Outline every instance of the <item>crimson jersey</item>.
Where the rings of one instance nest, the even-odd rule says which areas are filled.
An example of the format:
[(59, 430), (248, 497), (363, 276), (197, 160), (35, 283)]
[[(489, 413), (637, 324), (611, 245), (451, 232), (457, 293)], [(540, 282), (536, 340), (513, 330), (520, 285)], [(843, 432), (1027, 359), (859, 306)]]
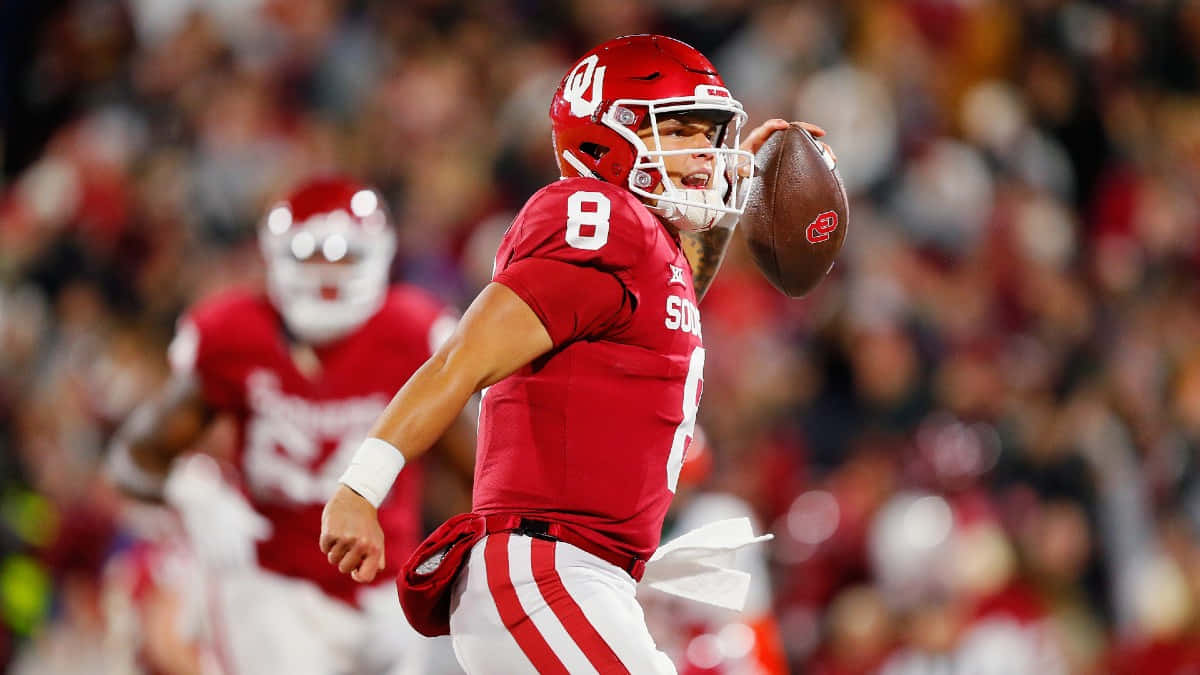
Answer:
[[(258, 562), (265, 569), (313, 581), (331, 595), (352, 602), (359, 585), (330, 565), (318, 546), (322, 508), (357, 447), (394, 394), (432, 352), (437, 342), (452, 330), (454, 321), (436, 300), (415, 288), (398, 286), (391, 289), (382, 308), (360, 328), (340, 340), (314, 348), (321, 369), (310, 379), (297, 368), (280, 317), (264, 295), (248, 291), (231, 291), (202, 302), (186, 315), (170, 351), (173, 368), (194, 373), (208, 406), (235, 416), (238, 431), (235, 457), (246, 496), (252, 506), (272, 523), (272, 535), (258, 545)], [(420, 540), (420, 467), (406, 467), (378, 512), (391, 558), (403, 560)]]
[[(647, 558), (658, 545), (661, 528), (692, 431), (701, 391), (704, 352), (690, 266), (677, 241), (649, 211), (627, 191), (593, 178), (572, 178), (558, 181), (535, 194), (515, 219), (499, 247), (493, 279), (515, 291), (539, 316), (555, 343), (552, 351), (487, 389), (482, 400), (473, 500), (476, 513), (524, 513), (563, 524), (591, 541), (621, 553)], [(596, 295), (586, 279), (618, 280), (626, 297), (609, 302), (607, 311), (576, 311)], [(579, 275), (579, 267), (602, 274)]]

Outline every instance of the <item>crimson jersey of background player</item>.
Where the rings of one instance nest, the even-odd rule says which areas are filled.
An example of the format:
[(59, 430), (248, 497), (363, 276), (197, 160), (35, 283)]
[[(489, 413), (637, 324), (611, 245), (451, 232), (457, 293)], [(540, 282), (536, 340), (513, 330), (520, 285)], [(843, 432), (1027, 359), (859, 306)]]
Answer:
[[(233, 672), (321, 673), (384, 669), (407, 663), (420, 670), (421, 645), (407, 646), (400, 632), (393, 641), (367, 645), (364, 638), (347, 639), (346, 632), (394, 631), (401, 609), (387, 584), (364, 588), (336, 572), (311, 542), (320, 535), (322, 507), (357, 447), (398, 386), (404, 383), (452, 330), (456, 321), (437, 300), (415, 287), (387, 283), (397, 236), (375, 191), (343, 177), (326, 177), (304, 183), (269, 211), (261, 226), (259, 241), (266, 264), (267, 289), (228, 289), (200, 302), (183, 316), (168, 353), (173, 373), (162, 398), (134, 415), (118, 435), (112, 452), (114, 477), (128, 490), (152, 496), (162, 491), (158, 483), (175, 456), (187, 450), (219, 414), (234, 421), (233, 480), (240, 492), (213, 484), (188, 491), (186, 477), (166, 483), (165, 497), (181, 512), (194, 548), (255, 551), (233, 569), (220, 569), (215, 590), (218, 635)], [(413, 549), (420, 538), (421, 474), (415, 470), (378, 510), (388, 546), (400, 556)], [(459, 468), (469, 467), (473, 433), (456, 427)], [(243, 516), (221, 518), (218, 514), (236, 513), (240, 503)]]
[[(282, 334), (279, 315), (266, 296), (251, 290), (230, 290), (201, 302), (185, 316), (171, 352), (173, 369), (196, 376), (204, 401), (213, 409), (230, 413), (236, 422), (234, 460), (240, 485), (251, 506), (270, 523), (270, 533), (257, 543), (257, 559), (261, 568), (313, 581), (330, 595), (354, 604), (360, 586), (336, 571), (310, 543), (320, 534), (320, 510), (352, 453), (386, 405), (397, 383), (403, 383), (432, 352), (431, 342), (446, 328), (444, 308), (421, 290), (402, 286), (390, 288), (380, 309), (358, 329), (342, 339), (310, 347), (322, 367), (319, 373), (304, 374)], [(378, 512), (390, 545), (399, 551), (412, 550), (420, 538), (420, 467), (410, 476), (406, 475)]]
[[(629, 191), (592, 178), (569, 178), (548, 186), (531, 198), (503, 239), (496, 260), (494, 280), (514, 291), (539, 316), (556, 348), (488, 389), (482, 401), (472, 507), (478, 513), (507, 512), (533, 514), (570, 526), (599, 545), (645, 560), (654, 550), (692, 432), (700, 396), (705, 355), (691, 267), (677, 240)], [(619, 286), (600, 276), (580, 276), (573, 272), (580, 266), (606, 272)], [(569, 296), (566, 302), (547, 296), (553, 292)]]

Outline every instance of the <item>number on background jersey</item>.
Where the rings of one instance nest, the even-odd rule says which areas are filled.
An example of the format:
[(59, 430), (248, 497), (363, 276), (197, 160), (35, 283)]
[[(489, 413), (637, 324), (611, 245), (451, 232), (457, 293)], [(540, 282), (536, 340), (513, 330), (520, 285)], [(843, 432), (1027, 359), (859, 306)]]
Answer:
[(685, 451), (693, 435), (703, 379), (705, 352), (704, 347), (696, 347), (691, 354), (688, 373), (686, 378), (682, 402), (683, 418), (675, 432), (667, 464), (667, 487), (673, 494), (676, 490), (684, 459)]
[(305, 465), (314, 458), (319, 450), (317, 442), (291, 425), (267, 417), (255, 416), (247, 425), (245, 463), (246, 479), (252, 491), (260, 495), (265, 495), (274, 492), (281, 493), (297, 503), (307, 503), (315, 498), (311, 484), (312, 480)]
[[(611, 205), (608, 199), (602, 193), (589, 191), (577, 191), (568, 198), (568, 217), (566, 227), (566, 241), (571, 247), (584, 250), (598, 250), (606, 244), (608, 239)], [(593, 207), (585, 210), (583, 204), (593, 205)], [(590, 227), (590, 231), (583, 228)]]
[(361, 439), (347, 438), (341, 440), (336, 450), (317, 468), (310, 468), (312, 461), (320, 451), (320, 441), (310, 437), (288, 423), (256, 415), (247, 426), (245, 466), (246, 479), (250, 489), (260, 497), (282, 496), (297, 504), (324, 503), (336, 489), (338, 477), (350, 461)]

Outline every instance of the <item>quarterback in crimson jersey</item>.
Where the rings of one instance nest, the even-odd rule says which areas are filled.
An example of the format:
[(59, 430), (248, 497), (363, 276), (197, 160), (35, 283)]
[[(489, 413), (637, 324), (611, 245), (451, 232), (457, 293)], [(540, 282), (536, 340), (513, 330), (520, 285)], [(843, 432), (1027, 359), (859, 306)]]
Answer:
[[(639, 35), (609, 40), (582, 57), (561, 81), (549, 109), (561, 179), (534, 195), (514, 221), (500, 246), (492, 282), (474, 300), (452, 336), (395, 396), (355, 455), (324, 515), (320, 546), (338, 568), (365, 582), (375, 578), (382, 561), (375, 509), (406, 462), (424, 452), (475, 391), (483, 390), (472, 514), (452, 520), (431, 536), (405, 568), (399, 583), (409, 621), (427, 634), (438, 634), (444, 603), (422, 594), (424, 577), (447, 579), (438, 569), (453, 558), (448, 625), (459, 662), (469, 673), (670, 673), (676, 668), (653, 644), (635, 596), (635, 583), (655, 548), (693, 429), (702, 388), (705, 353), (697, 304), (714, 277), (743, 204), (753, 153), (786, 121), (773, 119), (740, 138), (746, 116), (706, 57), (684, 43), (663, 36)], [(450, 554), (462, 538), (475, 543), (463, 559)]]
[[(448, 336), (456, 321), (434, 297), (414, 287), (387, 284), (396, 235), (375, 192), (346, 178), (312, 179), (270, 210), (261, 228), (260, 243), (267, 265), (268, 290), (232, 289), (201, 301), (183, 316), (168, 355), (174, 375), (162, 400), (133, 416), (114, 441), (111, 473), (127, 490), (149, 496), (161, 495), (180, 510), (194, 547), (222, 564), (215, 593), (222, 651), (233, 673), (308, 673), (421, 671), (419, 645), (404, 649), (401, 638), (367, 645), (359, 632), (392, 633), (400, 613), (393, 591), (384, 583), (365, 588), (337, 572), (311, 543), (320, 533), (321, 509), (358, 446), (393, 394)], [(194, 443), (218, 413), (234, 420), (235, 491), (218, 480), (192, 489), (181, 479), (159, 486), (168, 463)], [(386, 543), (394, 555), (406, 556), (420, 540), (421, 475), (414, 466), (378, 511)], [(471, 433), (458, 428), (458, 457), (469, 467)]]

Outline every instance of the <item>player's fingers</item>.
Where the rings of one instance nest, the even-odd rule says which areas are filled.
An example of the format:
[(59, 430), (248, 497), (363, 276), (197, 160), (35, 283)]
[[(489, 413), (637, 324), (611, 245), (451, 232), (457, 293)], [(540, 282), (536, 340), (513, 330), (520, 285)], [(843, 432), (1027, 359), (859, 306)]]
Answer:
[(806, 122), (798, 122), (796, 123), (815, 137), (821, 137), (827, 135), (824, 129), (814, 124)]
[(825, 151), (836, 165), (837, 162), (837, 157), (831, 146), (825, 143), (820, 144), (823, 146)]
[(330, 564), (338, 567), (351, 548), (350, 543), (345, 541), (339, 541), (327, 552), (327, 558)]
[(348, 574), (357, 568), (367, 556), (368, 552), (365, 546), (361, 545), (353, 548), (343, 557), (338, 565), (338, 570), (344, 574)]
[[(741, 145), (741, 149), (756, 154), (764, 144), (769, 136), (776, 131), (786, 129), (789, 123), (782, 119), (776, 118), (763, 123), (750, 132)], [(742, 178), (749, 178), (751, 174), (751, 164), (750, 160), (746, 160), (737, 167), (737, 174)]]
[(373, 580), (379, 570), (382, 569), (382, 555), (368, 555), (357, 568), (351, 572), (351, 577), (356, 581), (362, 583), (368, 583)]
[(332, 549), (339, 539), (334, 535), (327, 532), (322, 532), (319, 539), (319, 544), (320, 550), (327, 555)]
[(742, 148), (751, 152), (756, 152), (771, 134), (775, 131), (784, 129), (788, 126), (788, 122), (779, 118), (775, 118), (767, 121), (752, 130), (742, 144)]

